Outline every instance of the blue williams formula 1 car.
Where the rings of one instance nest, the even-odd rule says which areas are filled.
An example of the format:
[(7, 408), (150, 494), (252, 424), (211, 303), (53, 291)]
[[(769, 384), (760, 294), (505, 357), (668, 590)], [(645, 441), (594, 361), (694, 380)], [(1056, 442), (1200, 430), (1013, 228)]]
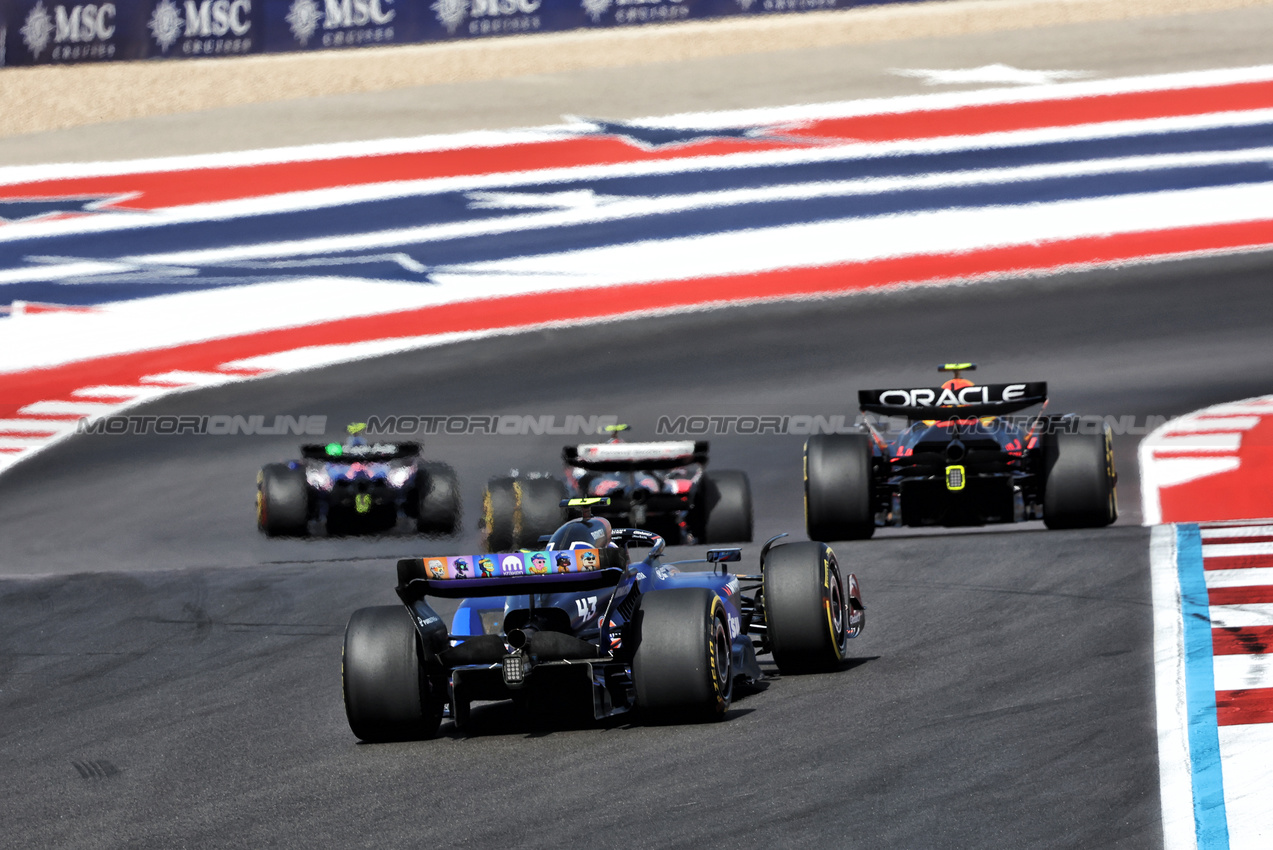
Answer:
[(366, 425), (357, 422), (348, 426), (349, 438), (343, 443), (302, 445), (302, 459), (264, 466), (258, 474), (257, 511), (258, 528), (269, 536), (307, 536), (311, 519), (325, 524), (329, 536), (382, 532), (395, 528), (401, 513), (413, 519), (418, 533), (433, 535), (453, 534), (459, 527), (461, 509), (458, 483), (455, 473), (447, 464), (422, 460), (418, 443), (369, 443), (360, 436)]
[[(740, 559), (740, 549), (710, 550), (704, 562), (713, 569), (683, 573), (675, 563), (662, 563), (664, 539), (641, 528), (612, 530), (607, 520), (590, 515), (606, 499), (567, 499), (568, 506), (582, 507), (584, 517), (564, 523), (540, 551), (405, 559), (398, 562), (398, 594), (404, 605), (360, 609), (352, 615), (345, 633), (343, 661), (344, 702), (351, 729), (363, 741), (434, 737), (446, 712), (462, 732), (474, 700), (512, 700), (522, 712), (571, 705), (597, 719), (635, 709), (655, 718), (696, 721), (720, 718), (729, 707), (736, 686), (762, 677), (756, 654), (770, 652), (782, 672), (835, 669), (845, 656), (847, 641), (861, 633), (866, 619), (856, 576), (843, 574), (830, 547), (816, 542), (764, 545), (758, 575), (729, 574), (727, 564)], [(463, 599), (448, 628), (427, 600), (431, 597)], [(650, 547), (643, 561), (632, 561), (628, 547)]]
[[(1042, 519), (1049, 528), (1100, 527), (1117, 519), (1116, 473), (1109, 425), (1082, 421), (1076, 415), (1045, 415), (1048, 388), (1044, 382), (978, 385), (960, 376), (976, 365), (962, 362), (938, 368), (955, 376), (938, 387), (860, 391), (859, 399), (862, 412), (906, 418), (907, 426), (891, 440), (868, 422), (862, 434), (815, 435), (806, 442), (804, 462), (806, 522), (810, 538), (825, 540), (865, 539), (879, 526), (965, 526)], [(1039, 404), (1042, 410), (1034, 416), (1009, 416)]]
[(607, 442), (564, 446), (562, 456), (565, 463), (564, 477), (537, 474), (491, 479), (484, 494), (481, 524), (490, 550), (513, 549), (537, 545), (540, 537), (552, 533), (566, 518), (559, 504), (566, 497), (606, 497), (610, 502), (595, 513), (621, 526), (642, 528), (657, 533), (675, 546), (685, 543), (710, 544), (750, 542), (754, 531), (750, 483), (744, 471), (728, 470), (706, 471), (710, 444), (700, 441), (624, 442), (614, 435), (629, 428), (626, 424), (606, 427), (613, 437)]

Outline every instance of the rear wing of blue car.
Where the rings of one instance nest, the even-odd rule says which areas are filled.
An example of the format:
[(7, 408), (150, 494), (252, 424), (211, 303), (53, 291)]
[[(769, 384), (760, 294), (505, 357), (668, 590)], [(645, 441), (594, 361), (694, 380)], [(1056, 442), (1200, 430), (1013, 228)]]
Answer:
[(352, 446), (335, 442), (327, 444), (306, 444), (301, 446), (302, 457), (306, 459), (321, 460), (335, 463), (348, 462), (380, 462), (415, 457), (420, 453), (421, 445), (416, 442), (386, 443), (374, 443)]
[(707, 464), (709, 445), (708, 441), (668, 441), (664, 442), (583, 444), (563, 447), (563, 459), (567, 465), (595, 471), (627, 471), (673, 469), (696, 463)]
[(616, 548), (591, 549), (578, 549), (413, 558), (398, 560), (398, 593), (403, 597), (419, 598), (425, 595), (446, 598), (459, 598), (582, 591), (618, 585), (627, 567), (627, 551)]
[(913, 420), (944, 420), (1004, 415), (1047, 402), (1047, 382), (1024, 383), (973, 385), (960, 388), (924, 388), (865, 390), (859, 391), (859, 404), (862, 411), (884, 415), (901, 415)]

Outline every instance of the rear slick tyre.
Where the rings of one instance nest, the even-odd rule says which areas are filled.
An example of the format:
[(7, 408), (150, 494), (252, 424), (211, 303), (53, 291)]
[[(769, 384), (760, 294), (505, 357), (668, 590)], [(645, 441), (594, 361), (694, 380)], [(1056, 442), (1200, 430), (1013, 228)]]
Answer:
[(483, 505), (481, 521), (481, 528), (484, 532), (486, 552), (505, 552), (513, 549), (514, 531), (514, 515), (516, 507), (516, 497), (514, 486), (516, 479), (510, 478), (496, 478), (489, 482), (483, 494)]
[(709, 545), (752, 542), (753, 537), (753, 517), (751, 493), (748, 477), (742, 471), (724, 470), (702, 477), (696, 504), (698, 521), (695, 525), (701, 543)]
[(410, 614), (403, 606), (380, 606), (357, 609), (349, 620), (345, 634), (342, 658), (342, 686), (347, 717), (352, 733), (362, 741), (377, 742), (430, 738), (435, 736), (441, 721), (444, 697), (434, 693), (435, 689), (423, 672), (420, 657), (418, 636)]
[(565, 484), (556, 478), (519, 478), (505, 477), (490, 480), (484, 493), (481, 526), (485, 531), (486, 539), (485, 545), (488, 552), (506, 552), (524, 548), (539, 548), (539, 537), (552, 534), (567, 518), (566, 511), (559, 503), (568, 496)]
[(268, 536), (305, 536), (308, 531), (308, 513), (309, 503), (307, 479), (303, 469), (294, 469), (286, 464), (269, 464), (262, 468), (258, 475), (257, 510), (258, 528)]
[(1043, 441), (1045, 477), (1043, 508), (1044, 523), (1050, 529), (1106, 527), (1117, 519), (1116, 473), (1113, 456), (1112, 433), (1107, 425), (1100, 434), (1059, 433), (1046, 435)]
[(539, 539), (556, 531), (567, 519), (567, 511), (559, 504), (569, 496), (565, 484), (556, 478), (530, 478), (519, 480), (515, 489), (518, 507), (520, 532), (515, 538), (513, 548), (542, 549)]
[(733, 685), (732, 648), (728, 622), (723, 603), (713, 592), (705, 588), (675, 588), (653, 592), (643, 597), (639, 618), (639, 637), (632, 668), (638, 708), (647, 716), (657, 721), (700, 722), (722, 718), (730, 705)]
[(873, 481), (873, 451), (870, 435), (866, 434), (813, 435), (806, 443), (804, 455), (806, 528), (809, 539), (822, 541), (868, 539), (873, 535), (875, 528)]
[(416, 525), (418, 533), (429, 535), (452, 535), (459, 529), (461, 513), (460, 493), (457, 475), (448, 464), (436, 462), (423, 463), (417, 475), (418, 503)]

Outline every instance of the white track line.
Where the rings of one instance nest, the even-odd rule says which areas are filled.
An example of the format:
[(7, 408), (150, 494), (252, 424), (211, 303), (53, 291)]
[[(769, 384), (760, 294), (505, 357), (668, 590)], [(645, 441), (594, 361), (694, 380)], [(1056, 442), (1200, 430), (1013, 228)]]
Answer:
[(0, 433), (25, 433), (38, 434), (42, 433), (51, 436), (74, 430), (76, 426), (74, 422), (70, 422), (41, 419), (0, 419)]
[(1215, 656), (1214, 663), (1215, 687), (1217, 691), (1225, 691), (1258, 688), (1273, 688), (1273, 656), (1260, 654), (1252, 655), (1227, 655)]
[(110, 412), (116, 408), (115, 404), (69, 400), (47, 400), (27, 405), (19, 409), (20, 413), (39, 415), (73, 416), (77, 417), (101, 415)]
[(1273, 567), (1265, 568), (1227, 569), (1213, 569), (1205, 571), (1205, 578), (1207, 589), (1216, 588), (1264, 586), (1273, 586)]
[(1205, 527), (1200, 530), (1201, 536), (1204, 541), (1214, 538), (1223, 538), (1227, 539), (1248, 537), (1273, 536), (1273, 525), (1242, 525), (1244, 526), (1221, 527)]
[(1273, 785), (1273, 723), (1232, 726), (1222, 726), (1218, 728), (1224, 779), (1224, 792), (1229, 831), (1229, 850), (1269, 850), (1273, 845), (1273, 807), (1270, 803), (1269, 793)]
[(1210, 606), (1211, 623), (1213, 628), (1245, 628), (1252, 627), (1273, 626), (1273, 603), (1252, 603), (1254, 604)]
[(1273, 555), (1273, 542), (1257, 542), (1253, 543), (1203, 544), (1202, 549), (1204, 560), (1221, 559), (1228, 557), (1263, 555)]
[(1150, 534), (1150, 559), (1153, 608), (1155, 687), (1160, 780), (1160, 794), (1165, 850), (1197, 850), (1193, 800), (1192, 770), (1189, 746), (1189, 725), (1179, 581), (1176, 564), (1176, 536), (1174, 527), (1157, 525), (1152, 528)]

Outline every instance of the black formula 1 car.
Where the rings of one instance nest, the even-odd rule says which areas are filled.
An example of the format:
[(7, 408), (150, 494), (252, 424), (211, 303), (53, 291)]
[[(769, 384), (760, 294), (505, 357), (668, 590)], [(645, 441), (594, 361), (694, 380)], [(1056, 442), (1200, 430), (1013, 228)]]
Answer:
[[(806, 523), (809, 537), (820, 540), (869, 539), (877, 526), (965, 526), (1042, 519), (1049, 528), (1100, 527), (1117, 519), (1116, 475), (1110, 429), (1106, 423), (1083, 420), (1074, 414), (1046, 415), (1047, 387), (1044, 382), (978, 385), (960, 376), (976, 364), (960, 363), (940, 366), (939, 371), (955, 374), (940, 387), (872, 390), (858, 393), (862, 412), (906, 419), (904, 430), (890, 438), (868, 421), (861, 434), (816, 435), (806, 442), (804, 462)], [(1033, 416), (1010, 416), (1038, 405), (1044, 406)]]
[[(606, 497), (610, 503), (596, 512), (618, 524), (654, 531), (672, 543), (715, 544), (752, 541), (753, 519), (750, 485), (746, 473), (734, 470), (706, 472), (710, 444), (704, 441), (628, 442), (612, 439), (607, 442), (563, 447), (564, 477), (536, 474), (491, 479), (485, 492), (480, 528), (485, 531), (490, 551), (535, 546), (541, 537), (551, 533), (567, 518), (558, 504), (567, 497)], [(610, 432), (626, 431), (627, 425), (608, 426)]]
[(461, 507), (457, 476), (448, 464), (422, 460), (419, 443), (368, 443), (359, 436), (365, 426), (358, 422), (349, 426), (350, 438), (343, 443), (302, 445), (301, 459), (263, 466), (258, 475), (257, 506), (258, 528), (269, 536), (307, 536), (311, 520), (325, 525), (329, 536), (386, 532), (396, 527), (400, 513), (412, 518), (419, 534), (450, 535), (459, 529)]
[[(729, 707), (737, 687), (762, 678), (757, 654), (770, 653), (781, 672), (839, 670), (850, 640), (863, 632), (865, 613), (856, 576), (842, 573), (833, 551), (822, 542), (776, 544), (783, 534), (764, 544), (757, 574), (731, 575), (727, 565), (741, 559), (740, 549), (709, 549), (704, 560), (663, 563), (664, 539), (649, 530), (612, 528), (606, 520), (589, 515), (590, 507), (605, 507), (605, 499), (567, 500), (584, 511), (583, 517), (564, 523), (541, 550), (399, 560), (397, 593), (403, 604), (359, 609), (350, 617), (343, 642), (343, 698), (351, 731), (363, 741), (382, 741), (433, 737), (447, 714), (461, 732), (469, 727), (471, 702), (509, 700), (530, 717), (598, 719), (636, 709), (646, 716), (683, 722), (719, 719)], [(449, 627), (430, 604), (429, 598), (462, 599)], [(643, 560), (633, 560), (628, 547), (650, 547)], [(687, 564), (706, 564), (711, 569), (681, 570)]]

